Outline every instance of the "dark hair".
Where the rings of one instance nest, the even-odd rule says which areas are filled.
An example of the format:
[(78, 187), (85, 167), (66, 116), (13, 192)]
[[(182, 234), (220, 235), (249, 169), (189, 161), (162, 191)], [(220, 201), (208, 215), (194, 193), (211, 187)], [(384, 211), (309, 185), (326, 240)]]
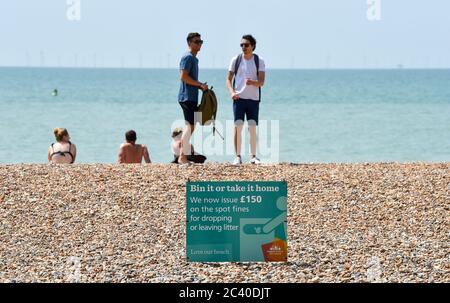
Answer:
[(189, 43), (190, 42), (191, 42), (193, 38), (198, 37), (200, 38), (202, 36), (198, 33), (196, 32), (194, 33), (189, 33), (186, 40), (187, 40), (188, 45)]
[(257, 42), (256, 40), (252, 35), (248, 34), (249, 35), (245, 35), (241, 38), (247, 40), (248, 40), (253, 48), (253, 52), (256, 48), (256, 44)]
[(130, 130), (126, 132), (125, 137), (127, 142), (135, 142), (137, 138), (136, 133), (134, 130)]

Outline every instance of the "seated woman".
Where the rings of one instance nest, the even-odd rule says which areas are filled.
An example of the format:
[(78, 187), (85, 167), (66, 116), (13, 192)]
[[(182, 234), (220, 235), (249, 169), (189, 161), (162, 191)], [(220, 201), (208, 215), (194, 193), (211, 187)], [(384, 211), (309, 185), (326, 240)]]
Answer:
[[(174, 160), (170, 163), (179, 164), (178, 160), (181, 150), (181, 139), (183, 130), (180, 128), (176, 128), (172, 133), (172, 145), (171, 145), (173, 154), (174, 156)], [(199, 163), (203, 164), (206, 160), (207, 158), (204, 156), (197, 153), (196, 154), (192, 145), (191, 146), (191, 154), (189, 155), (185, 155), (187, 156), (187, 160), (194, 163)]]
[(67, 130), (64, 128), (54, 128), (54, 134), (57, 142), (51, 145), (48, 150), (48, 159), (49, 163), (60, 164), (74, 164), (76, 157), (76, 146), (70, 142), (70, 137)]

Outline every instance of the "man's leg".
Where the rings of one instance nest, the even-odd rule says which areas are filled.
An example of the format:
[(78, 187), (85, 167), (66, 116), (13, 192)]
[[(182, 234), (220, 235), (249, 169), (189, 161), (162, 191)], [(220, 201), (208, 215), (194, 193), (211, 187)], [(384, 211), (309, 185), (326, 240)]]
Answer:
[(187, 101), (180, 104), (183, 110), (184, 117), (186, 122), (181, 139), (181, 148), (180, 155), (178, 160), (179, 164), (184, 164), (189, 162), (186, 156), (192, 154), (191, 148), (190, 139), (195, 129), (195, 112), (197, 108), (196, 102)]
[(234, 128), (234, 144), (236, 157), (235, 161), (233, 162), (236, 164), (241, 162), (241, 160), (236, 158), (240, 157), (241, 157), (242, 136), (242, 132), (245, 116), (245, 104), (244, 100), (242, 100), (238, 99), (238, 100), (233, 101), (233, 110), (235, 127)]
[(235, 152), (236, 156), (241, 156), (242, 137), (242, 134), (243, 124), (238, 121), (239, 122), (235, 124), (234, 131), (234, 142)]
[(249, 135), (251, 158), (252, 159), (256, 158), (257, 148), (257, 127), (259, 120), (259, 106), (260, 102), (258, 101), (249, 101), (247, 115)]
[(187, 155), (191, 155), (191, 148), (190, 139), (195, 129), (195, 125), (186, 124), (185, 129), (184, 127), (183, 133), (181, 139), (181, 149), (179, 158), (178, 163), (183, 164), (190, 162), (187, 160)]
[(249, 128), (248, 126), (249, 134), (250, 147), (251, 153), (251, 157), (256, 157), (257, 147), (257, 125), (255, 124), (251, 124), (252, 121), (249, 121)]

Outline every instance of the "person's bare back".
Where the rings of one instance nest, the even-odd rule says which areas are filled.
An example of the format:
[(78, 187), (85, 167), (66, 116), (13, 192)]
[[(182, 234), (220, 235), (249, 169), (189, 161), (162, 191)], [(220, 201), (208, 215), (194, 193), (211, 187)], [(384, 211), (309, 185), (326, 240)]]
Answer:
[(151, 163), (147, 147), (145, 145), (129, 143), (124, 143), (120, 146), (118, 158), (118, 162), (122, 164), (127, 164), (142, 163), (143, 158), (144, 159), (146, 163)]

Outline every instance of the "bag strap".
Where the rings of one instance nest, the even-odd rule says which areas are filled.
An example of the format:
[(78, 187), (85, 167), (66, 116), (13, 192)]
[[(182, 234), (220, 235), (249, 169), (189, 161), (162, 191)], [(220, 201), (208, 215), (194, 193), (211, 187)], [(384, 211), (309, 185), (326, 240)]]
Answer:
[(235, 89), (235, 85), (237, 73), (241, 62), (242, 60), (242, 56), (244, 55), (240, 54), (237, 57), (235, 64), (234, 71), (233, 88), (234, 89)]
[(215, 113), (213, 113), (212, 121), (213, 127), (213, 136), (215, 136), (216, 131), (217, 133), (221, 138), (224, 142), (224, 138), (222, 135), (217, 129), (215, 123), (217, 114), (217, 110), (218, 104), (216, 96), (214, 92), (212, 91), (213, 87), (212, 86), (208, 92), (210, 94), (210, 98), (216, 101), (214, 102), (216, 106), (215, 109)]
[(259, 72), (259, 56), (255, 54), (254, 55), (254, 59), (257, 71), (258, 74)]
[[(254, 57), (257, 73), (257, 77), (259, 80), (259, 66), (260, 68), (259, 63), (260, 63), (259, 56), (255, 54), (254, 53)], [(261, 87), (259, 87), (259, 103), (261, 100)]]

